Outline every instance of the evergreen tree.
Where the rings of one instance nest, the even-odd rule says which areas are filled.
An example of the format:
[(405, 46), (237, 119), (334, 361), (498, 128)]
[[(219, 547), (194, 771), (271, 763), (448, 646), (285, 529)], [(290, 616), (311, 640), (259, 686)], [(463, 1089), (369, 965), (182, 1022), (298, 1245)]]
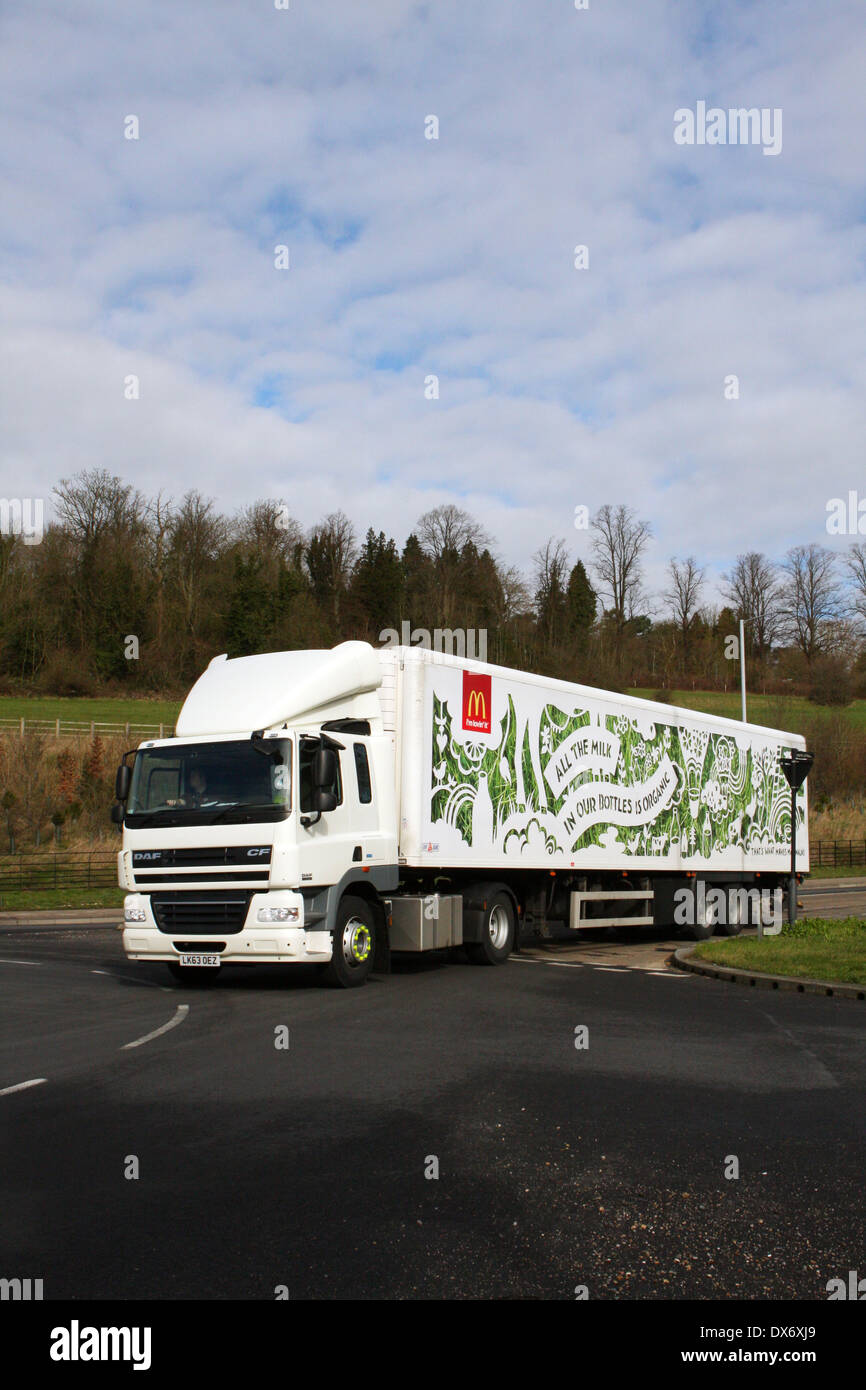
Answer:
[(359, 621), (373, 640), (377, 640), (379, 632), (388, 627), (398, 627), (403, 600), (404, 572), (395, 542), (381, 531), (377, 535), (371, 527), (367, 532), (364, 544), (354, 570), (351, 591), (357, 609)]
[(429, 602), (432, 585), (432, 563), (424, 551), (417, 536), (412, 532), (406, 540), (401, 559), (401, 565), (403, 573), (403, 602), (400, 617), (418, 626), (435, 626), (435, 624), (423, 620), (428, 616)]
[(268, 646), (267, 638), (273, 621), (274, 611), (274, 597), (262, 576), (262, 562), (258, 556), (252, 555), (246, 558), (240, 554), (234, 556), (234, 571), (226, 624), (226, 646), (229, 657), (249, 655), (266, 650)]
[(567, 625), (569, 636), (581, 646), (585, 646), (590, 632), (596, 620), (597, 608), (597, 597), (582, 561), (578, 560), (570, 573), (566, 594)]

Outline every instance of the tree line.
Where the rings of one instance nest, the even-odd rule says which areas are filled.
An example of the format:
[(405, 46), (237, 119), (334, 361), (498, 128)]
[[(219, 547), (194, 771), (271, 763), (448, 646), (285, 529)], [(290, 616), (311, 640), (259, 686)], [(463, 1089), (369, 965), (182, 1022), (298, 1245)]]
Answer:
[(722, 605), (707, 603), (707, 575), (693, 555), (670, 558), (662, 592), (648, 593), (644, 576), (652, 528), (626, 505), (603, 505), (588, 522), (586, 561), (572, 558), (564, 538), (547, 538), (535, 552), (527, 574), (501, 560), (482, 522), (452, 503), (420, 515), (404, 545), (372, 526), (362, 536), (354, 521), (339, 510), (305, 531), (282, 500), (257, 500), (229, 517), (197, 489), (176, 498), (147, 496), (107, 470), (93, 469), (61, 481), (53, 490), (53, 516), (38, 545), (17, 534), (0, 534), (0, 680), (7, 691), (36, 690), (57, 694), (182, 693), (214, 654), (328, 646), (357, 636), (377, 643), (385, 629), (417, 628), (487, 632), (487, 660), (612, 689), (732, 688), (739, 680), (735, 639), (740, 617), (745, 620), (750, 689), (811, 694), (818, 700), (842, 703), (865, 690), (866, 546), (855, 542), (843, 556), (817, 544), (795, 546), (777, 561), (759, 552), (742, 553), (721, 580)]

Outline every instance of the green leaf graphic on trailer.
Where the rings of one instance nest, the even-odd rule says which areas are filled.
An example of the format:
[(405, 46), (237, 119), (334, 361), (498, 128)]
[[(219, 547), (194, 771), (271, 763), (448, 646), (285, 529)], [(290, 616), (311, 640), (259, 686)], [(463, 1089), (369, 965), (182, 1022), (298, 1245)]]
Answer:
[(454, 736), (454, 721), (447, 703), (434, 694), (432, 819), (455, 827), (467, 845), (494, 844), (517, 855), (532, 838), (548, 855), (595, 846), (616, 847), (635, 857), (664, 856), (677, 848), (683, 855), (709, 857), (713, 852), (733, 847), (753, 852), (778, 853), (790, 844), (790, 794), (773, 748), (741, 748), (730, 735), (610, 714), (595, 716), (583, 707), (569, 713), (547, 703), (539, 719), (518, 714), (510, 695), (497, 746)]

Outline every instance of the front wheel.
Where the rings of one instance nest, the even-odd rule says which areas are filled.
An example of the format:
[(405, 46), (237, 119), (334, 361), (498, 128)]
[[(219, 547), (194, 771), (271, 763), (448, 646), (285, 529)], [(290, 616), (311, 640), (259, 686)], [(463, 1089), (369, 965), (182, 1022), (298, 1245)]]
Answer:
[(486, 965), (496, 965), (506, 961), (514, 946), (515, 932), (515, 920), (513, 903), (506, 893), (497, 893), (489, 900), (486, 907), (482, 932), (482, 939), (480, 943), (468, 943), (466, 947), (469, 958), (473, 964)]
[(376, 928), (374, 912), (368, 903), (359, 898), (344, 897), (338, 909), (332, 944), (332, 959), (321, 970), (323, 981), (334, 987), (349, 988), (361, 986), (372, 972), (376, 945)]

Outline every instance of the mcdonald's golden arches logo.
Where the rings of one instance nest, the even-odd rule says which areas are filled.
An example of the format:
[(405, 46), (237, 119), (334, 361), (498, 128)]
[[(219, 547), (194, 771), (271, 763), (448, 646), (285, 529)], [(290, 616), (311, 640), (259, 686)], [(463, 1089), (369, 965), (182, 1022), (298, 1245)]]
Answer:
[(462, 727), (466, 730), (490, 734), (492, 714), (491, 676), (463, 671)]

